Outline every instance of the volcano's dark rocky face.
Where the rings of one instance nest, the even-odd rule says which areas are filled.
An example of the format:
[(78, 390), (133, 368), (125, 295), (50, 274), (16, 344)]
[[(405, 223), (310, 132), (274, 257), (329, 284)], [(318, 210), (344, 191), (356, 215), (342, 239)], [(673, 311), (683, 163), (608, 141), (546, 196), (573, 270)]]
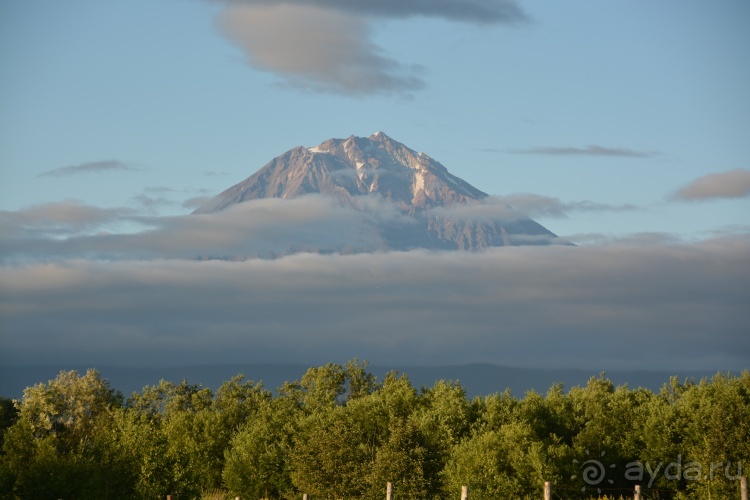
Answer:
[(403, 217), (382, 219), (375, 229), (383, 243), (378, 249), (404, 250), (413, 248), (474, 250), (497, 246), (561, 243), (558, 237), (536, 222), (505, 205), (500, 210), (482, 210), (481, 205), (488, 195), (452, 174), (442, 165), (425, 154), (416, 152), (378, 131), (368, 138), (331, 139), (313, 148), (297, 147), (274, 159), (250, 177), (224, 191), (194, 212), (198, 214), (217, 212), (236, 204), (263, 198), (278, 198), (289, 199), (311, 194), (333, 197), (343, 208), (361, 211), (365, 205), (371, 207), (374, 200), (395, 208)]

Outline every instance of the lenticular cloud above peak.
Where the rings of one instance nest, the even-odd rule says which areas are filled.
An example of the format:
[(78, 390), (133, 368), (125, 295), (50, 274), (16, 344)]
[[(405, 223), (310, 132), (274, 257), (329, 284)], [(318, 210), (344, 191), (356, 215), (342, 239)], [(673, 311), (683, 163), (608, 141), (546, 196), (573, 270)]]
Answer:
[(418, 16), (444, 19), (449, 21), (486, 25), (526, 21), (526, 15), (514, 0), (405, 0), (366, 1), (360, 0), (211, 0), (228, 6), (218, 15), (218, 26), (225, 37), (245, 55), (247, 63), (258, 70), (272, 72), (281, 78), (280, 85), (307, 91), (353, 95), (373, 95), (394, 94), (408, 97), (425, 86), (421, 64), (403, 63), (389, 56), (371, 40), (371, 18), (394, 19)]

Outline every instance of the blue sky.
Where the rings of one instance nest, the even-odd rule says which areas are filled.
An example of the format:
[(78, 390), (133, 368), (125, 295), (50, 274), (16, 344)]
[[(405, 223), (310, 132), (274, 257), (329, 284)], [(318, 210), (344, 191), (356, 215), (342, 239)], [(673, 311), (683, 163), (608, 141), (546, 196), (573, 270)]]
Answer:
[[(484, 23), (444, 18), (347, 12), (343, 21), (357, 23), (355, 36), (382, 58), (401, 66), (395, 71), (420, 82), (412, 88), (341, 89), (336, 82), (292, 81), (288, 73), (267, 70), (233, 42), (224, 25), (243, 8), (199, 0), (152, 0), (146, 1), (76, 0), (65, 2), (33, 0), (1, 4), (2, 103), (0, 207), (10, 210), (67, 198), (98, 206), (140, 206), (135, 198), (159, 187), (174, 189), (165, 196), (174, 202), (201, 194), (214, 194), (254, 172), (272, 158), (296, 145), (313, 146), (331, 137), (364, 136), (379, 130), (436, 158), (456, 174), (490, 194), (536, 193), (570, 203), (585, 200), (612, 205), (633, 204), (639, 211), (569, 212), (567, 219), (541, 220), (560, 234), (596, 233), (675, 232), (685, 237), (701, 237), (701, 231), (748, 223), (749, 198), (719, 198), (690, 203), (668, 201), (675, 190), (709, 173), (749, 168), (750, 150), (750, 65), (743, 55), (750, 43), (746, 29), (750, 8), (744, 1), (576, 2), (533, 1), (518, 3), (526, 18)], [(115, 160), (133, 168), (59, 177), (38, 177), (41, 173), (62, 167)], [(589, 146), (633, 151), (634, 157), (584, 154)], [(179, 204), (162, 205), (159, 213), (185, 212)], [(529, 154), (540, 148), (581, 154)], [(321, 22), (303, 10), (300, 18)]]
[[(451, 172), (490, 194), (511, 197), (551, 231), (589, 248), (570, 265), (612, 262), (611, 243), (629, 264), (611, 279), (627, 281), (643, 258), (643, 271), (661, 269), (662, 258), (675, 263), (673, 273), (689, 272), (690, 266), (720, 262), (719, 267), (694, 278), (708, 284), (676, 302), (688, 309), (702, 299), (717, 309), (692, 316), (668, 304), (652, 310), (643, 332), (664, 332), (663, 349), (682, 334), (706, 343), (715, 330), (732, 341), (748, 326), (746, 271), (750, 225), (750, 31), (750, 4), (744, 0), (633, 0), (561, 2), (557, 0), (386, 1), (290, 0), (274, 7), (264, 0), (26, 0), (0, 2), (0, 216), (19, 233), (70, 230), (81, 234), (132, 229), (132, 217), (170, 217), (190, 213), (197, 199), (212, 196), (247, 177), (274, 157), (297, 145), (314, 146), (332, 137), (367, 136), (379, 130), (443, 163)], [(27, 297), (23, 306), (5, 308), (7, 354), (27, 352), (29, 346), (17, 339), (67, 316), (22, 316), (56, 295), (53, 290), (22, 283), (43, 283), (48, 274), (92, 292), (84, 277), (97, 274), (66, 253), (62, 263), (23, 267), (5, 266), (4, 297)], [(84, 337), (105, 323), (124, 338), (151, 339), (148, 328), (113, 314), (106, 323), (91, 310), (81, 310), (79, 320), (69, 322)], [(703, 359), (698, 347), (668, 365), (692, 364), (708, 368), (748, 366), (749, 359), (728, 346)], [(463, 361), (523, 362), (534, 349), (520, 341), (514, 355), (496, 356), (499, 344), (464, 354)], [(620, 343), (605, 344), (558, 363), (577, 366), (584, 357), (615, 361), (617, 352), (629, 352)], [(611, 296), (612, 319), (636, 326), (628, 298)], [(456, 346), (446, 342), (435, 348), (434, 359), (449, 359)], [(603, 312), (583, 308), (598, 319), (580, 330), (594, 336)], [(527, 330), (545, 339), (551, 324), (532, 324)], [(366, 342), (360, 338), (340, 355), (359, 355)], [(114, 284), (123, 271), (98, 269)], [(685, 334), (686, 325), (706, 320), (703, 330)], [(165, 278), (164, 287), (181, 283), (176, 270)], [(583, 301), (593, 308), (599, 293), (593, 288)], [(720, 289), (728, 294), (720, 305), (708, 298)], [(632, 299), (646, 308), (637, 286), (633, 281)], [(135, 275), (148, 274), (146, 260), (137, 262)], [(144, 340), (133, 353), (142, 353), (157, 344)], [(77, 241), (70, 243), (78, 258), (87, 258)], [(558, 275), (549, 282), (553, 291), (565, 281)], [(387, 276), (399, 265), (381, 263)], [(101, 343), (101, 354), (121, 340)], [(71, 343), (72, 333), (61, 332), (57, 338)], [(281, 274), (303, 262), (291, 259)], [(233, 309), (222, 317), (242, 317)], [(383, 343), (376, 352), (388, 357)], [(16, 244), (6, 235), (6, 249)]]

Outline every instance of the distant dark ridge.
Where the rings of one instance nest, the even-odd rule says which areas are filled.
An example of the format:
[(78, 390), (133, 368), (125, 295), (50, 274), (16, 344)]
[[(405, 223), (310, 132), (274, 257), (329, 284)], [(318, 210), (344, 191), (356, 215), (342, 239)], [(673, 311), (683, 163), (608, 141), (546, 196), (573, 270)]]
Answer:
[[(174, 367), (131, 367), (70, 365), (52, 366), (0, 366), (0, 396), (21, 398), (24, 388), (54, 379), (61, 370), (76, 370), (82, 374), (89, 368), (96, 368), (104, 378), (108, 379), (112, 387), (121, 391), (126, 397), (148, 385), (155, 385), (162, 379), (179, 383), (184, 379), (193, 384), (200, 384), (213, 390), (240, 372), (249, 380), (263, 381), (265, 387), (274, 391), (286, 381), (298, 380), (311, 365), (293, 364), (230, 364), (217, 365)], [(574, 386), (584, 386), (591, 376), (598, 376), (601, 371), (577, 369), (540, 369), (507, 367), (488, 364), (467, 364), (463, 365), (429, 366), (369, 366), (368, 370), (381, 380), (388, 371), (393, 370), (407, 374), (414, 388), (431, 387), (438, 379), (458, 380), (467, 391), (469, 397), (485, 395), (510, 389), (515, 396), (521, 396), (531, 389), (543, 394), (555, 383), (563, 383), (566, 390)], [(699, 379), (715, 375), (717, 371), (684, 370), (670, 371), (606, 371), (606, 376), (616, 385), (627, 384), (631, 387), (643, 387), (656, 392), (674, 375), (683, 380), (688, 377)]]

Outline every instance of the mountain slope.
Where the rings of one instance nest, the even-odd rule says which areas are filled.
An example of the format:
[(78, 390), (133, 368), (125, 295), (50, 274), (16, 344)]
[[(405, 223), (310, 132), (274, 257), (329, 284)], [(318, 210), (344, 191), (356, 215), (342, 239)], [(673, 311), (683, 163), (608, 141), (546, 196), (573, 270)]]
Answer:
[(333, 197), (345, 209), (362, 210), (362, 200), (375, 199), (396, 208), (405, 217), (380, 221), (375, 229), (384, 244), (380, 248), (403, 250), (413, 248), (474, 250), (488, 247), (524, 244), (546, 244), (559, 242), (556, 235), (529, 218), (504, 205), (488, 216), (487, 210), (472, 210), (481, 206), (488, 195), (451, 173), (441, 164), (423, 153), (418, 153), (378, 131), (368, 138), (350, 136), (346, 139), (331, 139), (314, 148), (296, 147), (277, 157), (248, 178), (226, 190), (196, 210), (195, 214), (214, 213), (240, 203), (263, 198), (278, 198), (289, 199), (311, 194)]

